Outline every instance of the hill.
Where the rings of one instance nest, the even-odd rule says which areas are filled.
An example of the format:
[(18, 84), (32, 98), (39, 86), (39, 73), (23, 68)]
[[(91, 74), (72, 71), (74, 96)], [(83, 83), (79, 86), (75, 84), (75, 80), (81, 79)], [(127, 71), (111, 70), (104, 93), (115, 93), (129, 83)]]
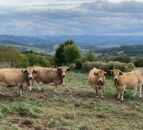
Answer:
[(124, 46), (112, 48), (100, 49), (96, 49), (95, 52), (98, 53), (102, 54), (104, 56), (113, 56), (121, 54), (125, 54), (129, 56), (142, 56), (143, 54), (143, 45), (135, 45), (131, 46)]
[(73, 40), (84, 50), (88, 50), (91, 49), (100, 51), (105, 50), (108, 51), (108, 49), (106, 50), (106, 48), (115, 48), (121, 50), (119, 49), (123, 49), (122, 45), (123, 46), (127, 45), (130, 46), (143, 44), (143, 36), (109, 36), (101, 35), (103, 36), (91, 35), (73, 36), (23, 36), (5, 35), (0, 35), (0, 45), (13, 46), (23, 51), (31, 50), (42, 53), (53, 53), (59, 44), (64, 42), (64, 41), (72, 39)]

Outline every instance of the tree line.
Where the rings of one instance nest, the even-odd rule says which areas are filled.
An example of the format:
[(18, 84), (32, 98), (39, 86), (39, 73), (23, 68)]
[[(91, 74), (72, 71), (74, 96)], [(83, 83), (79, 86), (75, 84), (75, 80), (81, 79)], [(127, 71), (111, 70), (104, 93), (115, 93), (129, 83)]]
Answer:
[(138, 67), (142, 67), (143, 65), (143, 57), (131, 57), (125, 54), (121, 54), (114, 56), (103, 56), (96, 54), (95, 54), (94, 50), (82, 51), (82, 49), (77, 46), (73, 40), (68, 40), (61, 44), (60, 44), (56, 51), (54, 55), (42, 54), (31, 51), (21, 52), (15, 48), (6, 46), (1, 46), (0, 49), (0, 64), (4, 64), (4, 66), (6, 66), (5, 63), (9, 64), (9, 66), (14, 67), (22, 67), (33, 66), (33, 65), (49, 67), (54, 66), (58, 66), (75, 64), (76, 65), (78, 69), (84, 63), (88, 61), (89, 62), (103, 62), (116, 61), (124, 63), (134, 63), (134, 65)]

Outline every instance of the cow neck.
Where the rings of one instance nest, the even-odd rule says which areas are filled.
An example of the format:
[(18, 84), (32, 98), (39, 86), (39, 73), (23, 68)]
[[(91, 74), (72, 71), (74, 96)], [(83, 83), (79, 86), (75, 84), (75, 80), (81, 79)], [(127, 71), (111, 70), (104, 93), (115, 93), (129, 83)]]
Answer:
[(57, 71), (59, 70), (56, 71), (59, 79), (63, 81), (63, 78), (61, 73), (59, 72)]

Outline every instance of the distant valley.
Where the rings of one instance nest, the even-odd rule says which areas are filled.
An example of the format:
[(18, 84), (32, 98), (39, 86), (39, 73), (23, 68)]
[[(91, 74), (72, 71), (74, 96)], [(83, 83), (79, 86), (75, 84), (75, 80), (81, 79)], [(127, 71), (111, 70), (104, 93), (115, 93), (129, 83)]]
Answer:
[(27, 51), (32, 50), (41, 53), (54, 53), (55, 50), (59, 44), (64, 42), (66, 40), (73, 40), (81, 49), (85, 50), (89, 50), (91, 49), (96, 51), (97, 52), (103, 52), (100, 50), (107, 51), (111, 51), (109, 48), (121, 48), (118, 50), (124, 49), (123, 48), (123, 46), (130, 46), (143, 45), (143, 36), (103, 36), (92, 35), (74, 36), (23, 36), (5, 35), (0, 35), (0, 45), (12, 46), (17, 48), (21, 50), (22, 51)]

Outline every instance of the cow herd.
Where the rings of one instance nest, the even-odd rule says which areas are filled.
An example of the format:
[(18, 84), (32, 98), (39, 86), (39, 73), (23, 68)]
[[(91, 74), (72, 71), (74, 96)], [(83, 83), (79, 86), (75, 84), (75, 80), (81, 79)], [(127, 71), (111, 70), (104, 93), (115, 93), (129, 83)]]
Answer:
[(0, 83), (5, 84), (9, 86), (18, 86), (19, 88), (19, 95), (22, 96), (23, 96), (23, 88), (28, 88), (30, 92), (32, 89), (32, 87), (35, 81), (38, 83), (41, 83), (39, 82), (46, 84), (53, 84), (55, 86), (59, 85), (63, 83), (63, 79), (65, 76), (69, 68), (70, 67), (61, 67), (55, 68), (37, 67), (30, 67), (25, 69), (13, 68), (6, 68), (0, 69)]
[[(141, 96), (142, 91), (143, 79), (143, 73), (141, 71), (137, 70), (129, 72), (123, 72), (118, 69), (113, 69), (115, 70), (111, 70), (111, 72), (113, 76), (114, 84), (115, 84), (118, 95), (117, 98), (122, 100), (123, 102), (124, 98), (124, 93), (126, 89), (133, 89), (134, 91), (133, 96), (136, 96), (138, 89), (139, 91), (139, 97), (141, 98), (142, 94)], [(105, 88), (106, 84), (105, 80), (106, 72), (102, 70), (95, 68), (94, 68), (89, 72), (89, 76), (88, 79), (92, 87), (93, 86), (95, 88), (96, 92), (96, 96), (99, 96), (98, 92), (100, 88), (102, 91), (101, 98), (104, 98)]]
[[(63, 80), (67, 72), (70, 68), (65, 66), (61, 67), (53, 68), (40, 67), (34, 66), (36, 67), (29, 67), (25, 69), (15, 68), (6, 68), (0, 69), (0, 83), (12, 86), (18, 86), (19, 90), (19, 95), (22, 96), (23, 96), (23, 88), (28, 88), (30, 92), (31, 91), (34, 84), (34, 82), (46, 84), (52, 84), (55, 86), (61, 85), (63, 82)], [(143, 81), (143, 74), (142, 72), (138, 70), (129, 72), (123, 72), (118, 69), (113, 69), (115, 70), (111, 70), (111, 72), (113, 76), (114, 84), (115, 84), (118, 95), (117, 98), (123, 100), (124, 100), (124, 93), (126, 89), (133, 89), (134, 91), (133, 97), (134, 95), (135, 97), (139, 89), (139, 97), (141, 97)], [(92, 87), (95, 88), (96, 94), (96, 96), (99, 96), (99, 92), (97, 92), (101, 89), (102, 90), (101, 97), (102, 98), (104, 98), (106, 85), (106, 72), (103, 70), (95, 68), (91, 69), (88, 76), (88, 80)]]

